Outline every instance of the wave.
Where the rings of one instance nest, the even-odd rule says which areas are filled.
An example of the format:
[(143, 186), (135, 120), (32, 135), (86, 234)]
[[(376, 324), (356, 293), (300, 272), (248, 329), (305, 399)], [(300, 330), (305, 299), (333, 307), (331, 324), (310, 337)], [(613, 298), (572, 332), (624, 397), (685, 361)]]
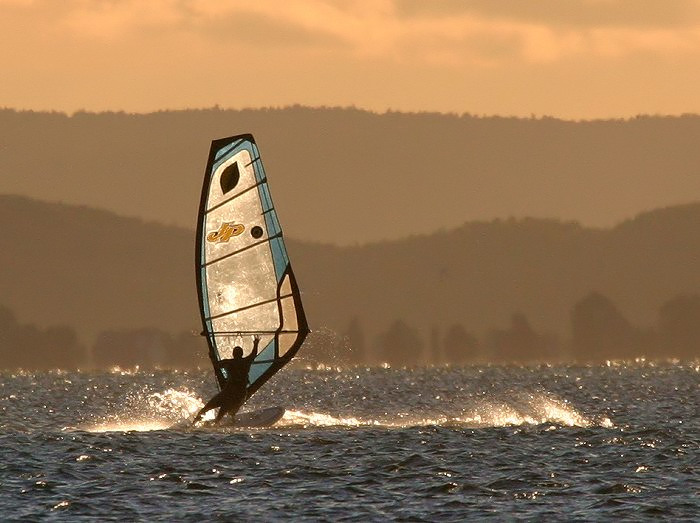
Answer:
[(177, 389), (170, 388), (162, 392), (139, 393), (135, 392), (128, 395), (126, 401), (113, 412), (96, 416), (93, 420), (79, 425), (73, 429), (91, 432), (118, 432), (163, 430), (190, 418), (203, 404), (202, 400), (193, 392), (185, 388)]
[(320, 427), (335, 426), (353, 427), (368, 426), (394, 427), (398, 428), (416, 426), (456, 426), (480, 428), (547, 424), (570, 427), (597, 427), (611, 428), (615, 425), (606, 417), (585, 416), (567, 402), (547, 394), (529, 394), (524, 402), (521, 396), (510, 402), (481, 400), (475, 405), (464, 410), (455, 416), (448, 413), (427, 413), (416, 415), (398, 414), (394, 416), (370, 417), (338, 416), (317, 412), (306, 412), (299, 410), (289, 410), (277, 425), (289, 427), (300, 426), (316, 426)]
[[(457, 408), (452, 401), (447, 408), (427, 408), (418, 412), (374, 415), (370, 413), (330, 413), (291, 407), (272, 428), (346, 427), (376, 427), (397, 428), (417, 426), (438, 426), (472, 428), (480, 428), (546, 424), (568, 427), (614, 427), (610, 418), (586, 415), (575, 408), (567, 401), (548, 393), (511, 393), (495, 398), (482, 397), (464, 401), (463, 407)], [(129, 393), (126, 400), (117, 406), (110, 408), (110, 412), (93, 415), (90, 420), (73, 427), (66, 428), (91, 432), (118, 432), (163, 430), (171, 428), (189, 430), (188, 422), (203, 405), (203, 401), (197, 394), (186, 388), (171, 388), (161, 392), (142, 391)], [(204, 416), (204, 421), (214, 419), (215, 411), (210, 411)]]

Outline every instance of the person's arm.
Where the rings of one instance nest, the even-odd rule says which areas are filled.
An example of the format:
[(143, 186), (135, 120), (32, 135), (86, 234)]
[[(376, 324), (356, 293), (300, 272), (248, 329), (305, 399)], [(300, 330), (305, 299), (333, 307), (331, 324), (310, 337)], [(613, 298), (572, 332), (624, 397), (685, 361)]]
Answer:
[(258, 348), (260, 340), (259, 336), (255, 336), (254, 341), (254, 345), (250, 355), (247, 356), (246, 359), (251, 361), (254, 360), (258, 353)]
[(225, 368), (225, 366), (229, 363), (233, 361), (232, 359), (224, 359), (217, 361), (217, 363), (216, 364), (219, 369)]

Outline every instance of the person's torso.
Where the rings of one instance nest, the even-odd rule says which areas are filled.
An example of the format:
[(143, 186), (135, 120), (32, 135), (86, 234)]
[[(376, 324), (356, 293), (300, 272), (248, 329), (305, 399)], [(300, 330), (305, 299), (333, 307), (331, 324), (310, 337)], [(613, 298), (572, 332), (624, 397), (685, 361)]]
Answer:
[(237, 390), (242, 389), (244, 390), (247, 385), (248, 377), (248, 371), (250, 366), (246, 360), (242, 359), (228, 363), (225, 367), (227, 378), (224, 388), (224, 390)]

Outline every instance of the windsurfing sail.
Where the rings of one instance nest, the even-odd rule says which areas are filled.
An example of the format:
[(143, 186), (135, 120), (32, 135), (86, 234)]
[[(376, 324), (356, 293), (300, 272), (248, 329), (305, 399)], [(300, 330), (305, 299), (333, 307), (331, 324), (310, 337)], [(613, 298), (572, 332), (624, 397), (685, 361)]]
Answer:
[(212, 141), (204, 179), (198, 218), (195, 264), (201, 316), (218, 385), (222, 387), (226, 379), (225, 371), (217, 365), (220, 360), (231, 358), (234, 346), (242, 347), (246, 356), (251, 353), (256, 335), (260, 338), (259, 351), (248, 374), (248, 398), (295, 356), (309, 331), (302, 305), (299, 289), (290, 264), (276, 211), (271, 199), (266, 176), (253, 135), (246, 134)]

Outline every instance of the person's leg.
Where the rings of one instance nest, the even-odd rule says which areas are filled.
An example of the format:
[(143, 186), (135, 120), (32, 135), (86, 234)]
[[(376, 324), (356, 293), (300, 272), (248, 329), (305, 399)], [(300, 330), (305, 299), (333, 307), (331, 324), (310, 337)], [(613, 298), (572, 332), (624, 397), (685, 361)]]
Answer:
[(221, 407), (222, 399), (221, 393), (219, 391), (214, 397), (210, 399), (194, 418), (193, 423), (195, 423), (199, 421), (203, 415), (203, 414), (212, 409), (217, 407)]
[(219, 410), (214, 421), (214, 425), (218, 425), (220, 421), (227, 412), (227, 410), (222, 406)]
[(244, 403), (245, 399), (246, 391), (244, 390), (228, 399), (223, 404), (219, 410), (214, 423), (218, 424), (225, 414), (230, 414), (232, 418), (232, 424), (235, 424), (235, 415)]

